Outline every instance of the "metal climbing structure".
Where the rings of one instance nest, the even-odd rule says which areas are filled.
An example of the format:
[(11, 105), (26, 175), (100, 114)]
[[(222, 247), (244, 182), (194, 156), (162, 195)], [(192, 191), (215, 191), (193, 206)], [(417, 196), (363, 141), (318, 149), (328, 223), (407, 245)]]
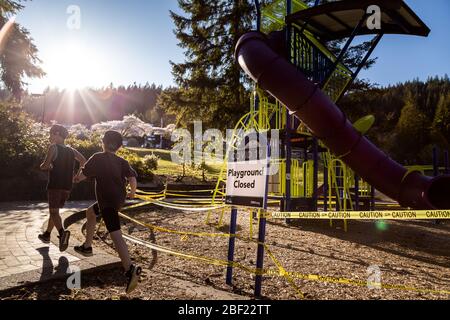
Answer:
[[(298, 120), (293, 118), (285, 106), (279, 101), (255, 86), (250, 103), (250, 112), (241, 119), (234, 129), (231, 139), (228, 143), (228, 148), (225, 161), (220, 173), (213, 196), (213, 203), (223, 202), (224, 192), (224, 186), (226, 182), (226, 167), (229, 153), (241, 142), (242, 133), (254, 130), (259, 132), (273, 129), (280, 130), (282, 138), (280, 158), (271, 159), (273, 165), (277, 165), (279, 169), (278, 173), (269, 179), (269, 193), (271, 198), (280, 201), (281, 210), (317, 210), (320, 203), (325, 209), (346, 210), (354, 207), (351, 192), (355, 193), (360, 192), (355, 186), (353, 173), (342, 161), (334, 158), (328, 150), (315, 138), (311, 134), (306, 126)], [(306, 28), (306, 24), (294, 23), (286, 23), (286, 16), (291, 12), (301, 12), (310, 8), (300, 0), (276, 0), (261, 8), (260, 29), (266, 34), (283, 30), (289, 40), (288, 54), (291, 62), (304, 72), (307, 77), (321, 87), (334, 102), (338, 101), (343, 95), (356, 75), (341, 62), (342, 57), (337, 57), (310, 31)], [(364, 199), (368, 193), (362, 193), (359, 199)], [(324, 173), (319, 178), (319, 169)]]
[[(257, 0), (258, 30), (277, 40), (279, 54), (283, 56), (332, 101), (337, 104), (349, 89), (385, 33), (427, 35), (429, 30), (402, 0), (364, 0), (324, 1), (316, 0), (312, 7), (299, 0), (273, 0), (261, 7)], [(261, 132), (272, 129), (280, 129), (280, 156), (270, 160), (280, 168), (277, 174), (269, 178), (269, 195), (272, 200), (279, 200), (281, 211), (314, 211), (322, 209), (326, 211), (369, 210), (374, 208), (374, 189), (350, 169), (343, 160), (347, 154), (336, 156), (320, 141), (320, 137), (315, 137), (304, 123), (292, 115), (282, 103), (255, 85), (250, 105), (250, 112), (239, 122), (234, 131), (233, 138), (229, 143), (230, 150), (239, 143), (238, 133), (254, 130)], [(345, 65), (347, 55), (356, 36), (369, 34), (374, 36), (365, 52), (360, 54), (358, 66), (352, 69)], [(383, 8), (383, 31), (368, 30), (367, 23), (369, 14), (365, 9), (372, 4), (376, 4)], [(225, 196), (222, 192), (225, 181), (226, 165), (225, 161), (214, 195), (214, 201)], [(331, 41), (345, 41), (339, 52), (333, 53), (326, 45)], [(367, 131), (359, 131), (363, 136)]]

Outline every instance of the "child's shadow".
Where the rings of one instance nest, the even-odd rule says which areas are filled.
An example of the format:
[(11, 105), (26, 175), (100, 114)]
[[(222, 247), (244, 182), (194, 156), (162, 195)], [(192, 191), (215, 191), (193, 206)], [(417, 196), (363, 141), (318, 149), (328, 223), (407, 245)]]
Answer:
[[(55, 276), (62, 276), (66, 275), (69, 268), (69, 262), (67, 258), (63, 256), (59, 258), (58, 264), (55, 268), (49, 254), (49, 247), (43, 247), (36, 250), (43, 256), (43, 263), (41, 276), (39, 281), (42, 282), (47, 281), (51, 279)], [(70, 294), (71, 290), (66, 286), (66, 281), (61, 282), (57, 281), (50, 292), (47, 290), (36, 287), (35, 291), (36, 291), (38, 300), (57, 300), (61, 296)]]

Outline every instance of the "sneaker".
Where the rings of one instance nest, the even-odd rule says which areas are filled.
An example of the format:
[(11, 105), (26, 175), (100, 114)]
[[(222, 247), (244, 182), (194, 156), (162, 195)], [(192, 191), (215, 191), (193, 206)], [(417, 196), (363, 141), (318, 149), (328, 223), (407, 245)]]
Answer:
[(88, 248), (87, 248), (83, 245), (79, 246), (75, 246), (74, 249), (76, 252), (84, 256), (88, 257), (93, 256), (93, 252), (92, 247)]
[(142, 270), (141, 268), (134, 265), (132, 265), (129, 270), (125, 273), (126, 279), (127, 277), (127, 282), (126, 293), (128, 294), (132, 292), (137, 286)]
[(63, 252), (68, 248), (70, 235), (70, 231), (66, 231), (68, 230), (64, 231), (63, 231), (62, 235), (58, 236), (59, 240), (59, 248), (60, 252)]
[(50, 243), (50, 233), (46, 232), (43, 233), (38, 235), (38, 238), (44, 243), (48, 243), (46, 244)]

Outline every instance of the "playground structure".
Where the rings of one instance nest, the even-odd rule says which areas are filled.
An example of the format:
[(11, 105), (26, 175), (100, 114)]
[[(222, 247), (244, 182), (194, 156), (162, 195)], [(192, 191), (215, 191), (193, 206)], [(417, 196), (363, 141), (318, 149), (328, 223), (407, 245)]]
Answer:
[[(368, 119), (361, 119), (360, 128), (351, 124), (344, 113), (336, 106), (358, 75), (385, 34), (428, 36), (430, 30), (402, 0), (353, 1), (336, 1), (320, 5), (319, 0), (310, 8), (299, 0), (279, 0), (262, 9), (256, 0), (257, 18), (257, 30), (243, 35), (236, 45), (235, 59), (255, 83), (250, 112), (241, 119), (235, 128), (226, 157), (242, 144), (242, 133), (251, 131), (262, 132), (272, 129), (280, 129), (282, 157), (269, 160), (280, 165), (280, 173), (269, 181), (271, 198), (280, 199), (280, 211), (319, 212), (319, 204), (323, 205), (322, 211), (375, 210), (374, 195), (376, 188), (405, 208), (436, 210), (450, 208), (450, 175), (439, 175), (436, 152), (433, 154), (435, 178), (428, 178), (415, 168), (404, 168), (373, 145), (364, 135), (370, 126), (363, 123)], [(355, 70), (350, 70), (343, 61), (355, 38), (360, 35), (375, 35), (370, 46)], [(263, 264), (266, 220), (260, 217), (257, 259), (257, 270), (263, 270)], [(382, 29), (370, 29), (367, 23), (369, 16), (368, 7), (374, 5), (380, 9)], [(224, 163), (213, 197), (213, 204), (224, 196), (223, 190), (226, 168)], [(325, 41), (348, 39), (337, 57), (326, 48)], [(235, 234), (237, 210), (233, 209), (231, 215), (230, 234)], [(262, 276), (257, 274), (255, 284), (255, 295), (260, 296)], [(228, 260), (233, 261), (234, 239), (230, 238)], [(227, 283), (232, 284), (232, 266), (227, 269)], [(322, 166), (322, 187), (319, 187), (319, 170)]]
[[(320, 5), (318, 0), (312, 8), (297, 0), (288, 1), (278, 0), (260, 10), (258, 2), (258, 30), (267, 34), (255, 32), (243, 36), (237, 45), (235, 58), (246, 72), (255, 82), (250, 111), (237, 125), (230, 146), (235, 149), (239, 143), (239, 133), (254, 130), (259, 132), (277, 129), (281, 132), (281, 159), (270, 159), (280, 165), (279, 173), (269, 180), (270, 198), (280, 200), (282, 211), (317, 211), (320, 205), (322, 210), (374, 210), (374, 188), (400, 203), (402, 207), (420, 209), (442, 209), (450, 207), (448, 197), (450, 182), (449, 176), (440, 176), (430, 179), (422, 175), (413, 167), (405, 169), (376, 148), (363, 136), (365, 132), (356, 130), (336, 105), (347, 91), (385, 34), (397, 34), (427, 36), (430, 30), (403, 1), (337, 1)], [(374, 34), (371, 45), (355, 70), (351, 70), (342, 62), (356, 36)], [(370, 5), (377, 5), (381, 10), (382, 30), (371, 30), (365, 25), (369, 14), (364, 9)], [(324, 42), (348, 38), (337, 58), (328, 50)], [(226, 162), (217, 183), (213, 201), (221, 200)]]

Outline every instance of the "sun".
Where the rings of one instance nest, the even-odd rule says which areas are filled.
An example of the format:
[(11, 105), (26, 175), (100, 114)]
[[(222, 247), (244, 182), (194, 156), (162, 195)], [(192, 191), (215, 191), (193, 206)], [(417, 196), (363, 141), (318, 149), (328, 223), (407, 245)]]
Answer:
[(57, 87), (63, 89), (72, 90), (81, 89), (87, 87), (100, 87), (109, 84), (107, 73), (107, 69), (104, 58), (100, 56), (96, 48), (88, 48), (79, 43), (69, 43), (52, 49), (51, 56), (44, 63), (44, 69), (47, 73), (48, 85), (52, 87)]

